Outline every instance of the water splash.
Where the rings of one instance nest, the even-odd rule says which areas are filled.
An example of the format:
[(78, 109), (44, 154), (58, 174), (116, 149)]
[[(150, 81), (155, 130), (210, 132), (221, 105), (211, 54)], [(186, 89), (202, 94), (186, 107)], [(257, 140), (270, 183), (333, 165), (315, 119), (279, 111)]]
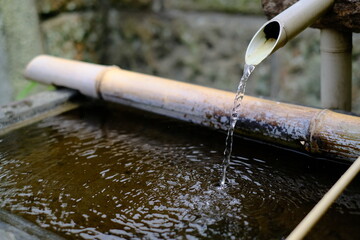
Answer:
[(227, 169), (230, 164), (230, 160), (232, 151), (233, 139), (233, 133), (237, 122), (239, 118), (240, 111), (241, 105), (242, 100), (245, 94), (246, 84), (248, 79), (255, 68), (255, 65), (251, 65), (245, 64), (244, 67), (244, 71), (239, 83), (238, 87), (234, 101), (232, 112), (230, 118), (230, 122), (228, 131), (226, 139), (226, 143), (224, 153), (223, 165), (221, 181), (220, 182), (220, 187), (224, 187), (226, 180), (226, 175)]

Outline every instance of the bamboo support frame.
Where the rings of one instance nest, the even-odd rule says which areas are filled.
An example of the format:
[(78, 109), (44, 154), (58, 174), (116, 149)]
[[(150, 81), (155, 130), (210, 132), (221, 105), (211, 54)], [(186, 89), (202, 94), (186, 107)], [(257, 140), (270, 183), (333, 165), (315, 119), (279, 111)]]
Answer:
[(352, 66), (352, 58), (351, 54), (352, 48), (352, 32), (342, 32), (332, 29), (322, 29), (321, 32), (321, 103), (324, 108), (344, 110), (347, 111), (351, 111), (351, 102)]
[[(234, 97), (234, 93), (147, 75), (124, 70), (119, 68), (92, 64), (43, 55), (37, 57), (30, 62), (25, 71), (25, 76), (30, 79), (59, 86), (64, 86), (78, 90), (87, 96), (100, 98), (109, 101), (123, 104), (174, 118), (217, 129), (227, 130)], [(360, 117), (337, 113), (329, 110), (318, 109), (271, 101), (248, 96), (244, 97), (242, 105), (242, 109), (235, 133), (245, 136), (280, 145), (320, 156), (350, 161), (354, 161), (360, 154)]]

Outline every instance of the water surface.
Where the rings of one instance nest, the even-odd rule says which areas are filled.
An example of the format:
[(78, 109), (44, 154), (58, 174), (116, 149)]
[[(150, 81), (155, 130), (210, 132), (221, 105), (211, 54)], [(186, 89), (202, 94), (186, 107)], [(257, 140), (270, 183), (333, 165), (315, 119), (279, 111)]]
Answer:
[[(315, 204), (345, 170), (347, 166), (326, 161), (322, 161), (257, 143), (235, 138), (233, 153), (227, 174), (228, 186), (222, 190), (217, 188), (222, 169), (224, 134), (165, 118), (125, 109), (104, 106), (84, 108), (50, 118), (0, 137), (0, 206), (37, 224), (69, 239), (280, 239), (288, 234)], [(360, 181), (358, 177), (309, 235), (309, 239), (360, 239)]]

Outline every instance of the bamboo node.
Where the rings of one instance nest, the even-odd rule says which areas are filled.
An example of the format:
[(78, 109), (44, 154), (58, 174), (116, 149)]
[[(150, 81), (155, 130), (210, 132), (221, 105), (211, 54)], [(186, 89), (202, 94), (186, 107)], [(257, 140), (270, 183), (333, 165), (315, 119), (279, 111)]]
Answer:
[(319, 144), (318, 146), (318, 141), (319, 129), (318, 129), (325, 116), (328, 112), (330, 110), (326, 109), (325, 109), (318, 111), (311, 120), (310, 122), (309, 129), (309, 138), (307, 142), (306, 150), (311, 153), (319, 153), (320, 151)]

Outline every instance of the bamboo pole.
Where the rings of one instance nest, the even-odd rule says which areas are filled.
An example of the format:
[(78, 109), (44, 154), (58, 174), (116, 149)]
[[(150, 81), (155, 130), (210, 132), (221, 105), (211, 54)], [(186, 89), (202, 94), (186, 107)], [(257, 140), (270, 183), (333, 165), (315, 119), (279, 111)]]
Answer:
[[(88, 96), (101, 98), (105, 100), (122, 104), (216, 129), (227, 130), (234, 97), (234, 93), (191, 84), (128, 71), (118, 68), (97, 65), (43, 55), (36, 58), (30, 62), (25, 71), (25, 76), (33, 80), (76, 89)], [(353, 161), (360, 155), (360, 117), (337, 113), (329, 110), (324, 110), (277, 102), (246, 96), (243, 100), (239, 121), (235, 129), (235, 133), (267, 142), (276, 144), (324, 157)]]
[(354, 178), (360, 171), (360, 156), (349, 168), (333, 186), (315, 206), (299, 224), (291, 233), (286, 239), (289, 240), (300, 240), (304, 238), (307, 234), (325, 213), (329, 209), (331, 205), (341, 194)]
[(342, 32), (332, 29), (322, 29), (321, 32), (321, 103), (324, 108), (344, 110), (347, 111), (351, 111), (351, 103), (352, 99), (351, 96), (352, 74), (352, 57), (351, 53), (352, 49), (352, 32)]

